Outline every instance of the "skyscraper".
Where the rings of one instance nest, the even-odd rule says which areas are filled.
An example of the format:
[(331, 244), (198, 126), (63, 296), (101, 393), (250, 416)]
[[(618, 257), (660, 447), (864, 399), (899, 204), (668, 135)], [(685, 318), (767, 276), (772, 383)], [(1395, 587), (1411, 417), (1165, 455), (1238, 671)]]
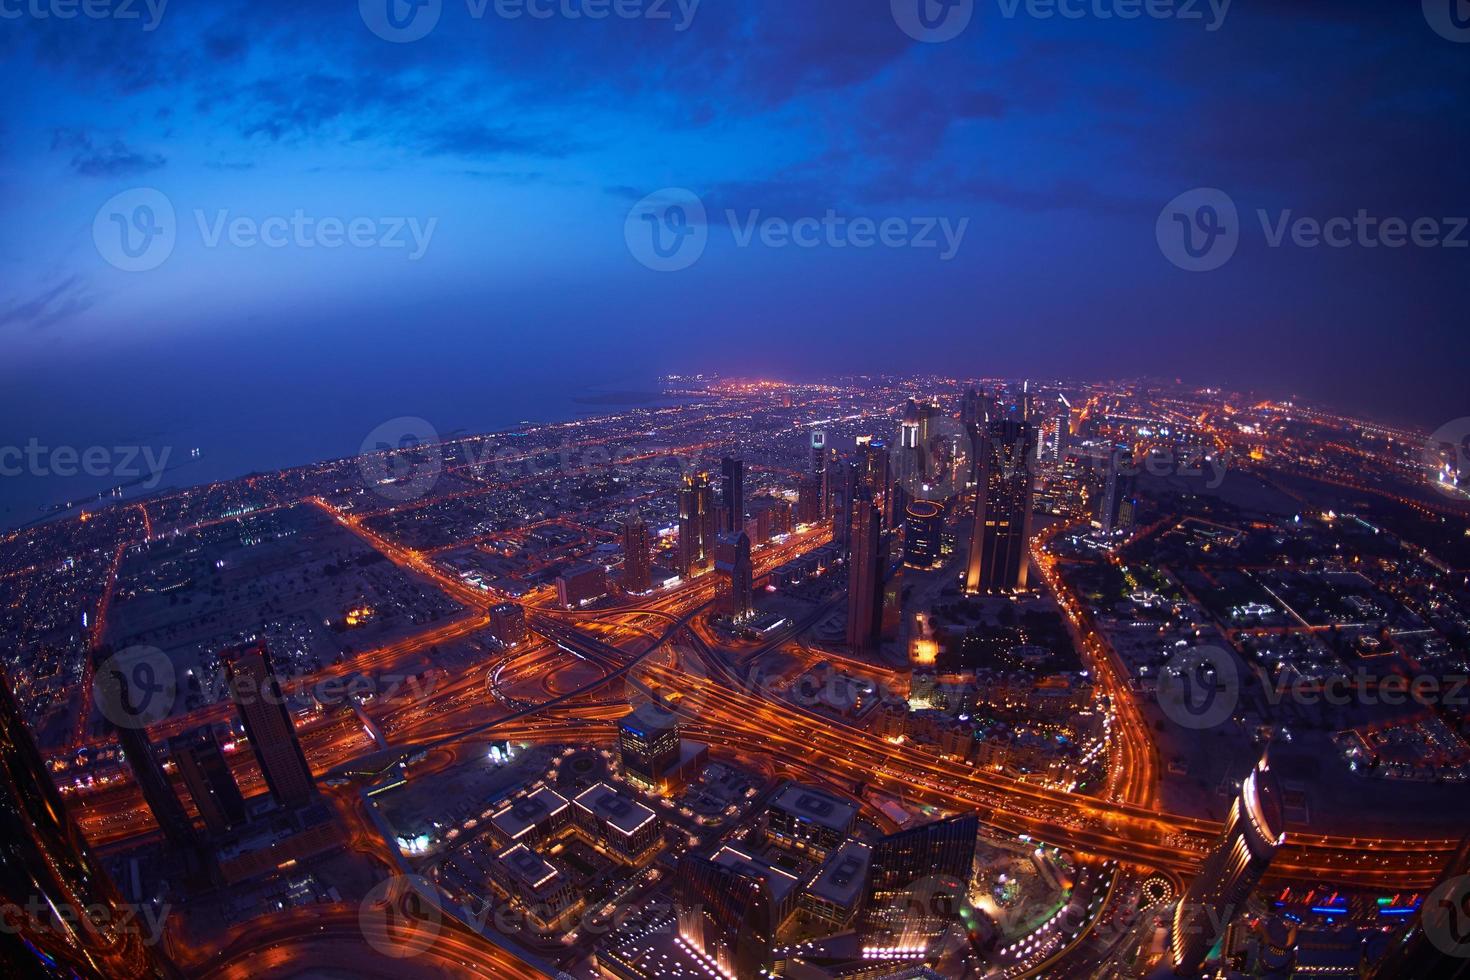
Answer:
[(1206, 860), (1199, 876), (1190, 884), (1175, 911), (1171, 941), (1172, 960), (1177, 977), (1198, 977), (1209, 953), (1259, 883), (1285, 838), (1279, 788), (1266, 754), (1244, 780), (1228, 814), (1223, 836)]
[(906, 517), (904, 540), (904, 565), (920, 569), (929, 569), (938, 565), (941, 559), (942, 539), (944, 523), (944, 508), (937, 502), (926, 500), (916, 500), (909, 504)]
[(1056, 415), (1055, 435), (1053, 445), (1053, 463), (1060, 466), (1065, 460), (1070, 441), (1071, 431), (1071, 418), (1072, 406), (1065, 396), (1059, 393)]
[(307, 803), (315, 797), (314, 782), (264, 643), (260, 642), (252, 646), (243, 647), (226, 654), (225, 662), (231, 697), (239, 712), (250, 743), (272, 797), (280, 806), (291, 807)]
[(650, 551), (651, 544), (649, 530), (646, 522), (636, 510), (624, 523), (622, 537), (624, 556), (622, 586), (625, 591), (632, 593), (647, 593), (651, 588)]
[(841, 460), (833, 465), (831, 483), (832, 497), (833, 541), (842, 551), (845, 556), (850, 554), (851, 526), (853, 507), (860, 480), (860, 469), (857, 463), (846, 460)]
[(209, 833), (219, 835), (246, 822), (246, 813), (244, 801), (212, 728), (206, 726), (169, 739), (168, 746), (179, 773)]
[(641, 705), (619, 721), (619, 749), (621, 762), (626, 775), (648, 787), (657, 788), (668, 773), (676, 767), (680, 759), (681, 743), (678, 716), (649, 701)]
[(8, 677), (0, 671), (0, 902), (7, 910), (4, 928), (0, 928), (0, 959), (13, 976), (97, 980), (114, 977), (162, 978), (175, 975), (157, 946), (145, 943), (104, 869), (66, 810), (13, 696)]
[(1369, 975), (1374, 980), (1396, 980), (1407, 977), (1443, 980), (1470, 980), (1470, 835), (1460, 841), (1443, 870), (1439, 884), (1426, 896), (1412, 924), (1403, 934), (1396, 936), (1382, 958), (1374, 965)]
[[(109, 721), (145, 802), (167, 841), (191, 857), (197, 857), (197, 840), (191, 821), (158, 762), (141, 718), (135, 718), (125, 668), (107, 646), (93, 650), (94, 666), (94, 689), (100, 711)], [(120, 719), (134, 718), (133, 723), (119, 723)]]
[(874, 844), (869, 867), (867, 894), (868, 915), (867, 928), (873, 936), (900, 946), (918, 947), (942, 934), (956, 915), (968, 889), (979, 827), (978, 816), (971, 814), (945, 819), (888, 835)]
[(1132, 525), (1136, 508), (1136, 483), (1131, 449), (1120, 444), (1109, 454), (1102, 493), (1099, 498), (1096, 520), (1098, 528), (1105, 534), (1126, 529)]
[(855, 504), (852, 525), (852, 555), (849, 566), (847, 643), (854, 652), (868, 651), (876, 646), (881, 637), (883, 602), (884, 557), (882, 543), (882, 518), (870, 496), (861, 492)]
[(725, 976), (742, 978), (766, 976), (771, 969), (774, 926), (770, 897), (762, 880), (690, 853), (680, 860), (676, 904), (680, 937), (698, 952), (714, 961)]
[(975, 525), (970, 544), (965, 590), (970, 594), (1023, 591), (1027, 585), (1033, 490), (1033, 466), (1036, 429), (1014, 415), (993, 420), (986, 428), (979, 453), (980, 463), (975, 494)]
[(729, 457), (724, 457), (721, 464), (722, 482), (722, 501), (725, 517), (724, 531), (737, 531), (743, 528), (745, 516), (743, 485), (743, 460)]
[(821, 520), (821, 506), (822, 484), (821, 478), (814, 474), (808, 474), (798, 480), (797, 522), (804, 524), (813, 524)]
[(887, 445), (883, 440), (868, 438), (866, 442), (859, 440), (859, 446), (863, 453), (860, 480), (866, 486), (871, 498), (878, 507), (880, 514), (885, 514), (891, 482), (891, 463)]
[(718, 536), (716, 548), (716, 572), (719, 578), (719, 612), (736, 622), (743, 622), (753, 614), (753, 575), (750, 539), (743, 530), (736, 532), (725, 532)]
[(679, 570), (682, 577), (688, 578), (707, 569), (713, 559), (715, 528), (715, 511), (712, 486), (707, 473), (687, 474), (679, 491)]
[(815, 481), (817, 505), (816, 510), (816, 521), (826, 517), (830, 494), (828, 473), (829, 455), (826, 444), (826, 434), (824, 430), (813, 430), (811, 437), (811, 457), (810, 472)]

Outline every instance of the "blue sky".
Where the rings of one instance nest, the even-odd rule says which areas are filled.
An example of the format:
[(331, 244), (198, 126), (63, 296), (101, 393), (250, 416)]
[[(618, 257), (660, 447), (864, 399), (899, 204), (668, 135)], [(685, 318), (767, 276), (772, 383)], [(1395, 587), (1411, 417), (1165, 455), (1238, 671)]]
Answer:
[[(241, 430), (307, 429), (317, 408), (373, 422), (456, 396), (494, 401), (496, 376), (555, 386), (646, 379), (665, 369), (801, 375), (882, 368), (1092, 377), (1149, 374), (1305, 395), (1433, 428), (1463, 410), (1470, 249), (1270, 247), (1254, 215), (1450, 217), (1468, 214), (1470, 46), (1436, 34), (1418, 3), (1260, 2), (1233, 4), (1215, 30), (1203, 1), (1200, 20), (1099, 18), (1125, 0), (1089, 0), (1080, 18), (1036, 18), (1005, 0), (976, 0), (972, 23), (953, 41), (921, 44), (900, 30), (888, 0), (703, 0), (685, 25), (673, 1), (669, 18), (508, 18), (445, 0), (435, 29), (413, 43), (388, 43), (366, 27), (375, 1), (167, 3), (154, 29), (142, 0), (137, 19), (39, 16), (58, 0), (3, 0), (0, 21), (0, 333), (1, 441), (62, 434), (49, 419), (64, 414), (66, 438), (144, 430), (240, 382), (258, 386), (268, 406), (236, 405)], [(738, 246), (723, 216), (820, 217), (830, 210), (846, 218), (968, 221), (958, 254), (943, 262), (932, 249)], [(261, 221), (300, 211), (314, 218), (434, 221), (421, 258), (390, 248), (208, 247), (196, 214)], [(655, 273), (630, 255), (623, 224), (634, 201), (667, 186), (693, 190), (710, 214), (709, 247), (690, 269)], [(1199, 186), (1224, 189), (1241, 212), (1239, 250), (1222, 268), (1201, 274), (1178, 269), (1161, 253), (1154, 224), (1168, 201)], [(133, 273), (110, 266), (94, 242), (93, 225), (105, 201), (138, 187), (158, 190), (176, 210), (177, 244), (158, 268)]]

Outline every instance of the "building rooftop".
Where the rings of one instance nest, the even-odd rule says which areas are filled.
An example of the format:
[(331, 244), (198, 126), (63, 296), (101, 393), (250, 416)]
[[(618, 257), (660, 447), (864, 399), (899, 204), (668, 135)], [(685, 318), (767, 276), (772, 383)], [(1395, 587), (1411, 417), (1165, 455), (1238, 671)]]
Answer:
[(749, 877), (761, 880), (764, 884), (773, 904), (779, 907), (800, 882), (794, 875), (768, 864), (751, 854), (726, 844), (711, 858), (712, 862)]
[(849, 840), (844, 843), (829, 859), (806, 890), (816, 898), (846, 908), (855, 906), (866, 885), (867, 874), (871, 859), (871, 847), (859, 841)]
[(811, 787), (796, 783), (788, 783), (771, 800), (769, 807), (782, 810), (806, 822), (844, 833), (850, 828), (856, 816), (858, 808), (853, 804)]
[(655, 813), (647, 807), (623, 796), (606, 783), (598, 783), (584, 791), (574, 799), (575, 804), (623, 834), (630, 836), (655, 819)]
[(549, 787), (543, 787), (528, 796), (519, 799), (495, 813), (491, 818), (491, 824), (497, 832), (509, 840), (517, 840), (541, 823), (568, 807), (568, 801)]
[(513, 876), (522, 882), (530, 893), (538, 893), (555, 886), (560, 875), (560, 871), (548, 861), (522, 844), (517, 844), (500, 854), (497, 858)]

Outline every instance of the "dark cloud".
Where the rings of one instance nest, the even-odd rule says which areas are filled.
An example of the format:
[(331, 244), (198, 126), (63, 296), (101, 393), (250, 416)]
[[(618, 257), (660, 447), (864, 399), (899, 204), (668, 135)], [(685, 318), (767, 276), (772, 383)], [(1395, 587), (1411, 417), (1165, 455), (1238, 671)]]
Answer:
[(29, 296), (0, 306), (0, 329), (16, 326), (41, 329), (66, 320), (90, 308), (95, 301), (79, 275), (72, 275)]
[(160, 154), (139, 152), (130, 148), (120, 139), (99, 142), (86, 130), (58, 129), (53, 132), (51, 147), (53, 151), (71, 152), (70, 164), (74, 172), (84, 177), (117, 177), (132, 176), (160, 169), (166, 165), (166, 159)]

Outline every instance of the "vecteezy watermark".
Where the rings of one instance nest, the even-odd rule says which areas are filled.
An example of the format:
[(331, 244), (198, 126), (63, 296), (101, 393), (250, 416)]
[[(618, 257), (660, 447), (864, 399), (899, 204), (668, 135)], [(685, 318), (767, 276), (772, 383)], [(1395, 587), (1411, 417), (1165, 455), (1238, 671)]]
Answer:
[(966, 30), (974, 15), (974, 0), (890, 0), (891, 13), (896, 23), (905, 34), (917, 41), (924, 43), (942, 43), (956, 38)]
[(1040, 20), (1058, 18), (1070, 20), (1090, 19), (1103, 21), (1149, 19), (1187, 22), (1200, 21), (1207, 32), (1214, 32), (1222, 28), (1233, 0), (997, 0), (1003, 17), (1014, 20), (1018, 15)]
[[(1405, 247), (1459, 249), (1470, 248), (1470, 217), (1379, 217), (1361, 208), (1353, 216), (1339, 215), (1326, 218), (1296, 215), (1291, 208), (1277, 211), (1255, 210), (1265, 244), (1271, 248), (1295, 247), (1305, 249), (1326, 248), (1396, 249)], [(1156, 223), (1156, 235), (1161, 252), (1175, 265), (1188, 271), (1211, 271), (1226, 264), (1237, 250), (1242, 230), (1236, 206), (1227, 193), (1215, 188), (1198, 188), (1179, 195), (1166, 205)]]
[(692, 265), (703, 255), (709, 236), (706, 211), (701, 199), (691, 191), (683, 188), (667, 188), (648, 195), (633, 206), (627, 214), (624, 231), (626, 245), (635, 259), (652, 270), (662, 272), (679, 271)]
[(1196, 188), (1177, 196), (1164, 207), (1156, 222), (1156, 239), (1162, 253), (1173, 264), (1186, 271), (1203, 272), (1219, 268), (1229, 261), (1237, 249), (1240, 236), (1238, 213), (1234, 202), (1224, 191), (1214, 188)]
[(72, 20), (79, 16), (93, 20), (142, 21), (142, 31), (151, 32), (158, 28), (169, 0), (0, 0), (0, 20), (16, 20), (24, 18), (39, 20)]
[(136, 935), (146, 945), (153, 946), (162, 940), (166, 920), (171, 910), (169, 904), (131, 903), (77, 905), (69, 902), (56, 903), (46, 896), (31, 894), (23, 904), (10, 899), (0, 904), (0, 934), (30, 936), (54, 934), (69, 941), (79, 927), (86, 926), (113, 936)]
[[(428, 249), (439, 219), (408, 216), (349, 217), (311, 215), (299, 207), (287, 215), (254, 216), (233, 214), (229, 209), (193, 209), (192, 214), (202, 247), (332, 249), (340, 248), (406, 250), (408, 261), (419, 261)], [(102, 205), (93, 221), (93, 240), (102, 259), (123, 271), (140, 272), (158, 268), (173, 252), (179, 233), (175, 209), (167, 196), (153, 188), (136, 188), (117, 194)]]
[(84, 447), (43, 445), (34, 436), (23, 446), (0, 446), (0, 477), (14, 477), (24, 475), (40, 477), (75, 477), (80, 475), (141, 481), (143, 488), (151, 490), (159, 484), (166, 470), (172, 447), (126, 446), (96, 446)]
[(1160, 478), (1175, 476), (1187, 478), (1206, 478), (1205, 486), (1209, 489), (1216, 489), (1223, 483), (1228, 469), (1228, 461), (1225, 455), (1217, 452), (1198, 451), (1193, 453), (1162, 446), (1154, 446), (1140, 459), (1136, 459), (1120, 448), (1115, 448), (1112, 453), (1111, 464), (1113, 470), (1122, 476), (1136, 476), (1143, 473)]
[(117, 729), (143, 729), (170, 716), (177, 701), (177, 679), (173, 661), (161, 650), (152, 646), (136, 645), (116, 652), (96, 663), (93, 674), (93, 702), (101, 715)]
[(1160, 708), (1166, 717), (1181, 727), (1198, 730), (1217, 727), (1232, 716), (1240, 700), (1241, 676), (1236, 660), (1230, 652), (1216, 646), (1203, 646), (1182, 649), (1172, 654), (1162, 668), (1157, 682), (1156, 697)]
[[(466, 13), (473, 21), (482, 21), (489, 13), (502, 20), (539, 20), (600, 21), (609, 19), (659, 21), (670, 22), (674, 31), (683, 32), (689, 30), (702, 0), (465, 0)], [(366, 27), (378, 37), (393, 43), (409, 43), (426, 37), (438, 24), (443, 14), (443, 0), (359, 0), (359, 13)]]
[(1443, 38), (1458, 43), (1470, 43), (1470, 0), (1422, 0), (1423, 14), (1430, 27)]
[(1441, 493), (1462, 501), (1470, 494), (1470, 417), (1461, 417), (1448, 422), (1435, 431), (1426, 442), (1422, 452), (1422, 459), (1430, 474), (1431, 485)]
[(418, 875), (393, 875), (370, 890), (359, 907), (359, 926), (366, 942), (385, 957), (403, 959), (421, 954), (434, 944), (442, 927), (443, 913), (438, 904), (436, 885)]
[[(730, 208), (722, 213), (737, 248), (748, 248), (754, 245), (772, 249), (835, 249), (904, 248), (937, 250), (939, 261), (950, 261), (958, 253), (969, 224), (969, 218), (928, 217), (847, 217), (829, 208), (822, 217), (808, 216), (793, 219), (764, 215), (759, 208), (740, 213)], [(701, 258), (709, 238), (706, 209), (698, 196), (685, 188), (668, 188), (647, 196), (632, 207), (625, 220), (625, 240), (633, 257), (650, 269), (665, 272), (686, 269)]]
[(1457, 875), (1444, 880), (1425, 898), (1421, 912), (1421, 926), (1426, 936), (1435, 947), (1448, 955), (1463, 958), (1470, 958), (1470, 875)]
[(380, 424), (366, 436), (361, 446), (358, 461), (359, 471), (369, 488), (386, 500), (397, 502), (416, 500), (427, 494), (437, 482), (443, 470), (443, 460), (438, 433), (429, 421), (416, 417), (399, 417)]

